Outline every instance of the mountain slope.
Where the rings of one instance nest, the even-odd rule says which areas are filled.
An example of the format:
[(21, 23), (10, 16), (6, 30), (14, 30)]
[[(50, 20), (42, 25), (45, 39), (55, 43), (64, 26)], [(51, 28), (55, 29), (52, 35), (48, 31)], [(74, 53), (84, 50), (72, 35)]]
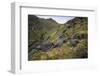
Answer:
[(86, 17), (75, 17), (74, 19), (70, 20), (64, 24), (60, 24), (58, 23), (54, 20), (50, 18), (51, 19), (46, 19), (40, 18), (34, 15), (29, 15), (28, 18), (28, 54), (29, 52), (28, 56), (29, 60), (41, 60), (56, 59), (60, 59), (77, 58), (87, 58), (88, 56), (88, 50), (87, 46), (88, 47), (87, 43), (88, 39), (87, 41), (88, 33), (87, 34), (88, 27), (87, 29), (88, 25), (88, 18)]

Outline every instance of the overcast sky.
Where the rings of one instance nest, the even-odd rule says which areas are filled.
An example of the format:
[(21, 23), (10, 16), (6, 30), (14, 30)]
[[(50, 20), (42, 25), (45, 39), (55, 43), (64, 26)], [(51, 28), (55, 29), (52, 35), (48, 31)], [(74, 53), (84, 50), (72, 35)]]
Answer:
[(43, 16), (41, 15), (40, 17), (40, 15), (37, 17), (42, 18), (48, 19), (51, 18), (55, 20), (55, 21), (61, 24), (62, 24), (68, 21), (69, 20), (74, 19), (72, 18), (76, 18), (72, 16)]

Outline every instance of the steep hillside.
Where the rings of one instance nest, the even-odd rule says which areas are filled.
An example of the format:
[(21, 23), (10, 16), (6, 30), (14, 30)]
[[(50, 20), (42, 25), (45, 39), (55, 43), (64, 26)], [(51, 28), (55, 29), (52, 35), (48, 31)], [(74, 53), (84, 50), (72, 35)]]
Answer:
[(50, 33), (51, 33), (57, 30), (57, 29), (59, 25), (57, 22), (52, 19), (46, 19), (38, 18), (37, 16), (33, 15), (29, 15), (28, 18), (28, 42), (30, 47), (32, 45), (36, 42), (41, 42), (47, 39)]

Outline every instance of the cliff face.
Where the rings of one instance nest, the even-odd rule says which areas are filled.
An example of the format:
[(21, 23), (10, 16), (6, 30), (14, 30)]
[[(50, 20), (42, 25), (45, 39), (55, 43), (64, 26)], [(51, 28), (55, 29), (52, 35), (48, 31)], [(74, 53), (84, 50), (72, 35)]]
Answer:
[(87, 30), (88, 32), (88, 18), (86, 17), (75, 17), (74, 19), (70, 20), (64, 24), (60, 24), (56, 22), (56, 21), (51, 18), (50, 19), (46, 19), (40, 18), (34, 15), (29, 15), (28, 18), (28, 54), (29, 52), (28, 56), (29, 60), (38, 60), (59, 59), (77, 58), (87, 58), (88, 56), (88, 50), (87, 45), (88, 47), (87, 43), (88, 41), (87, 39), (88, 35)]

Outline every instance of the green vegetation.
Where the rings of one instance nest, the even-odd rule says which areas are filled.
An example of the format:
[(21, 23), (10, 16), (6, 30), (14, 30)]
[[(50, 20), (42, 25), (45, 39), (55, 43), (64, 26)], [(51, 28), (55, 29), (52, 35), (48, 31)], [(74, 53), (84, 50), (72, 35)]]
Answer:
[(34, 15), (28, 15), (28, 59), (29, 61), (34, 60), (46, 60), (63, 59), (70, 59), (83, 58), (87, 58), (88, 56), (88, 21), (87, 17), (75, 17), (74, 19), (70, 20), (64, 24), (60, 24), (58, 23), (54, 20), (50, 18), (51, 19), (46, 19), (40, 18)]

